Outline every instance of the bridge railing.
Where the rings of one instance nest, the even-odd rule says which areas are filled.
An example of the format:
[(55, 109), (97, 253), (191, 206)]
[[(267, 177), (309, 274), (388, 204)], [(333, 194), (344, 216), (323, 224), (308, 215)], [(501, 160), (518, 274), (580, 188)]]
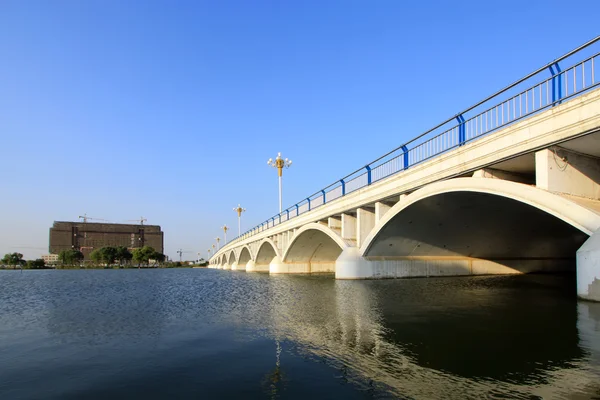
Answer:
[[(592, 45), (600, 44), (600, 35), (592, 40), (528, 75), (400, 146), (372, 162), (324, 188), (230, 241), (230, 243), (249, 237), (351, 193), (451, 150), (455, 149), (481, 137), (561, 103), (566, 100), (582, 94), (600, 85), (600, 53)], [(564, 61), (569, 61), (570, 65), (565, 68), (560, 65)]]

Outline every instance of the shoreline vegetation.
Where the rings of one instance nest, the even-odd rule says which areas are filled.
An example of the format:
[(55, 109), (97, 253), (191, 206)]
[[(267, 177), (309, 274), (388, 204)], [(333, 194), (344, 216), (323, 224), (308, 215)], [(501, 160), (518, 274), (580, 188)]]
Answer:
[(190, 268), (194, 266), (206, 267), (209, 263), (202, 259), (198, 263), (165, 261), (166, 257), (149, 246), (134, 249), (130, 252), (127, 248), (120, 246), (118, 247), (105, 247), (96, 249), (90, 253), (90, 260), (84, 260), (84, 256), (82, 252), (74, 249), (61, 251), (58, 255), (58, 263), (54, 264), (46, 264), (43, 259), (29, 260), (23, 260), (23, 254), (17, 252), (6, 254), (0, 261), (0, 269), (11, 270), (34, 269), (124, 269), (175, 268)]

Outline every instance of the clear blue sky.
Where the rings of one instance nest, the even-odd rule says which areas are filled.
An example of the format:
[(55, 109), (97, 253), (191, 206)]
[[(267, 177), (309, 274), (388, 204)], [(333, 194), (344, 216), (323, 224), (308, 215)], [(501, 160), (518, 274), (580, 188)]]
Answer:
[(0, 7), (0, 169), (2, 188), (0, 200), (0, 253), (22, 251), (28, 259), (47, 253), (48, 231), (54, 220), (75, 220), (83, 213), (117, 222), (143, 217), (164, 228), (166, 254), (175, 259), (179, 248), (189, 252), (183, 258), (193, 259), (198, 251), (204, 256), (225, 223), (237, 231), (237, 218), (232, 208), (240, 203), (248, 210), (243, 217), (244, 230), (278, 213), (277, 173), (265, 163), (279, 151), (295, 162), (284, 174), (284, 208), (302, 199), (498, 89), (598, 35), (599, 1), (350, 1), (45, 1), (1, 0)]

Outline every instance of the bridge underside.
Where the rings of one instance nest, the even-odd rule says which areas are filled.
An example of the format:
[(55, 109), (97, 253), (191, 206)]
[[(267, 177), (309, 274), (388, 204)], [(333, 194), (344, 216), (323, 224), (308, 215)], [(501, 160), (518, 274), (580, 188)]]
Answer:
[(342, 251), (339, 245), (329, 236), (325, 233), (319, 230), (309, 229), (299, 235), (292, 244), (284, 258), (283, 262), (271, 264), (270, 273), (334, 273), (336, 261)]
[(426, 198), (408, 207), (396, 216), (381, 230), (364, 255), (366, 261), (364, 268), (371, 270), (372, 277), (400, 277), (450, 275), (497, 274), (574, 271), (576, 250), (589, 238), (586, 234), (550, 214), (529, 205), (505, 197), (475, 192), (450, 192)]

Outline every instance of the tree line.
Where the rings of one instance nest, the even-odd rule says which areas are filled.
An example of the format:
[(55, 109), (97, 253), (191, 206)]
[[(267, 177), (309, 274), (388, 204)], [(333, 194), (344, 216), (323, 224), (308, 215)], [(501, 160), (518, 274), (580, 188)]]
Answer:
[(165, 258), (164, 254), (158, 252), (153, 248), (149, 246), (145, 246), (141, 248), (137, 248), (130, 252), (125, 246), (120, 246), (116, 247), (105, 247), (98, 249), (96, 249), (90, 253), (90, 258), (94, 261), (100, 263), (104, 263), (111, 266), (117, 262), (121, 265), (127, 265), (132, 261), (137, 264), (148, 264), (152, 260), (156, 263), (160, 263), (164, 262)]
[(27, 260), (27, 261), (23, 259), (23, 254), (16, 252), (12, 253), (7, 253), (0, 261), (1, 264), (16, 267), (34, 269), (40, 269), (45, 268), (45, 261), (42, 259), (31, 260)]
[[(130, 265), (132, 262), (138, 265), (143, 264), (149, 264), (152, 259), (152, 263), (163, 263), (165, 260), (165, 255), (148, 246), (137, 248), (130, 252), (126, 247), (122, 246), (113, 247), (109, 246), (93, 250), (90, 254), (90, 258), (94, 263), (103, 264), (109, 266), (117, 263), (123, 266)], [(0, 260), (1, 264), (15, 267), (36, 269), (47, 267), (43, 259), (39, 259), (27, 261), (23, 260), (23, 254), (15, 252), (7, 254)], [(70, 266), (79, 266), (84, 259), (84, 255), (79, 249), (62, 250), (58, 255), (58, 260), (61, 265)]]

